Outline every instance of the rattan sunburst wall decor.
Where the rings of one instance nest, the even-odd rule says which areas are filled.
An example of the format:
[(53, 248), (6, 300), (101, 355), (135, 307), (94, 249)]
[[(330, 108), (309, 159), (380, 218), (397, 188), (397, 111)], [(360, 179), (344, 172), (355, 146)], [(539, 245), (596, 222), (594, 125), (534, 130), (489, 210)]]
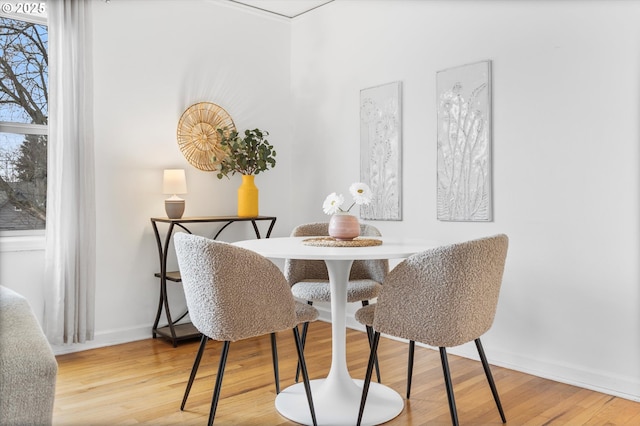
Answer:
[(220, 142), (221, 137), (217, 130), (226, 128), (228, 132), (236, 130), (235, 125), (230, 115), (221, 107), (211, 102), (199, 102), (186, 109), (179, 121), (177, 131), (177, 139), (180, 150), (191, 165), (203, 171), (215, 171), (220, 161), (213, 161), (214, 156), (219, 159), (224, 159), (224, 153), (221, 149)]

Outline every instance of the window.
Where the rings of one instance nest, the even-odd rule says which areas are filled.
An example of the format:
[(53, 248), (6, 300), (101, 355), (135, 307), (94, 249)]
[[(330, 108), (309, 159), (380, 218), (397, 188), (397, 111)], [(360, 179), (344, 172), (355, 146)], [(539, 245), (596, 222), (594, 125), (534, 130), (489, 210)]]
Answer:
[(16, 18), (4, 15), (0, 17), (0, 232), (6, 235), (16, 231), (41, 230), (45, 228), (47, 171), (48, 74), (48, 59), (47, 55), (48, 39), (47, 27), (42, 19)]

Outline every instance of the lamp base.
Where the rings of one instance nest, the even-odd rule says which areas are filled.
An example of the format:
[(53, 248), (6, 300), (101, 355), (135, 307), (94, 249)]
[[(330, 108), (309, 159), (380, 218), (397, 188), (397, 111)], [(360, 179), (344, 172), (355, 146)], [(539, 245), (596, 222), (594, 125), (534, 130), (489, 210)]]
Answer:
[(165, 210), (169, 219), (180, 219), (183, 215), (185, 208), (185, 200), (165, 200)]

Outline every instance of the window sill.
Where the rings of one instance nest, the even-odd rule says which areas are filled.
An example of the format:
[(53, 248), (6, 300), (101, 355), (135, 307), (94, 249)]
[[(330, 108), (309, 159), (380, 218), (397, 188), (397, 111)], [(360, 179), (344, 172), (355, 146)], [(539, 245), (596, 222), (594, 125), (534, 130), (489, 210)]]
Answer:
[(0, 252), (36, 251), (45, 250), (45, 237), (43, 233), (42, 235), (11, 236), (0, 236)]

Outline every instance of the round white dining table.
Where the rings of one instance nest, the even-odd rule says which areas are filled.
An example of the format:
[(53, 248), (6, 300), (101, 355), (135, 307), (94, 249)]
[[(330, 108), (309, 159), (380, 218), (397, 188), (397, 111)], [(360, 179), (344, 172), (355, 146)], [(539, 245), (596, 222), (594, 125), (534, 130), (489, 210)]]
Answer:
[[(363, 380), (352, 379), (347, 369), (346, 354), (346, 322), (347, 284), (353, 260), (388, 259), (405, 258), (411, 255), (438, 246), (434, 241), (382, 238), (382, 245), (359, 247), (322, 247), (307, 245), (303, 241), (312, 237), (286, 237), (240, 241), (233, 244), (256, 252), (268, 258), (279, 259), (296, 259), (323, 260), (326, 264), (329, 276), (331, 297), (332, 345), (332, 361), (330, 371), (325, 379), (310, 380), (318, 426), (343, 426), (356, 425), (362, 392)], [(403, 398), (394, 390), (382, 384), (372, 382), (368, 393), (367, 402), (363, 416), (362, 425), (374, 425), (386, 422), (394, 418), (403, 410), (404, 404)], [(298, 383), (283, 390), (277, 395), (275, 405), (280, 414), (297, 423), (308, 425), (312, 424), (303, 384)]]

